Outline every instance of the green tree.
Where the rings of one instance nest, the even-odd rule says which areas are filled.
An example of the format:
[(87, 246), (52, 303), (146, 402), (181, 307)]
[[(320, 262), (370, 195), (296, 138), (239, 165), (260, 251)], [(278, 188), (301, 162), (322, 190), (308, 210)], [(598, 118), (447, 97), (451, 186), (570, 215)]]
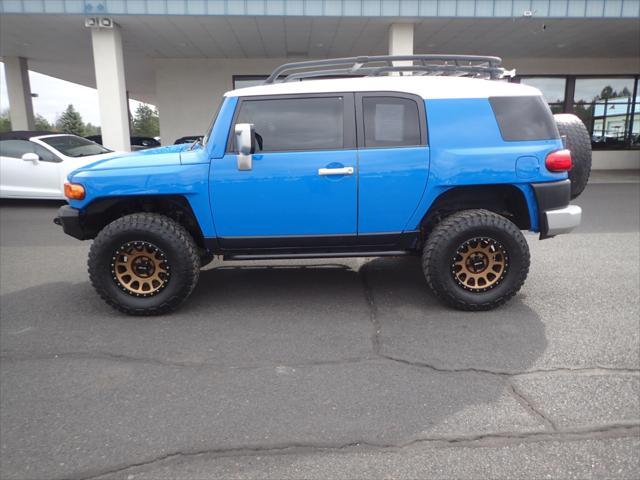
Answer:
[(141, 104), (137, 108), (133, 120), (133, 124), (132, 135), (137, 136), (143, 136), (154, 137), (159, 135), (159, 117), (157, 109), (153, 108), (153, 110), (149, 105)]
[(85, 136), (93, 135), (97, 135), (101, 133), (101, 130), (99, 126), (92, 125), (90, 122), (85, 125), (84, 131), (85, 129)]
[(80, 115), (70, 103), (67, 108), (56, 121), (56, 126), (58, 130), (65, 133), (69, 133), (81, 136), (84, 135), (85, 126)]
[(0, 113), (0, 132), (6, 132), (11, 131), (11, 124), (10, 120), (9, 111), (10, 110), (6, 109), (1, 112)]
[(34, 121), (34, 126), (35, 130), (42, 131), (54, 131), (54, 125), (52, 124), (45, 118), (41, 115), (40, 114), (36, 114)]

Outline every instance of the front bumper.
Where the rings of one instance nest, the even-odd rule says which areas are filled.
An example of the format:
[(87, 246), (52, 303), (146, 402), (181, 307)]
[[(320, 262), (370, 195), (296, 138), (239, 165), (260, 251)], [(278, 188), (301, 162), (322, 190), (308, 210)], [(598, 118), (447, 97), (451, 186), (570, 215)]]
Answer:
[(82, 227), (80, 216), (80, 211), (68, 205), (64, 205), (58, 209), (58, 216), (52, 221), (56, 224), (62, 226), (64, 232), (73, 237), (82, 240), (86, 239), (85, 233)]
[(570, 205), (564, 208), (544, 211), (544, 214), (547, 228), (546, 237), (551, 237), (560, 234), (568, 233), (581, 223), (582, 208), (576, 205)]

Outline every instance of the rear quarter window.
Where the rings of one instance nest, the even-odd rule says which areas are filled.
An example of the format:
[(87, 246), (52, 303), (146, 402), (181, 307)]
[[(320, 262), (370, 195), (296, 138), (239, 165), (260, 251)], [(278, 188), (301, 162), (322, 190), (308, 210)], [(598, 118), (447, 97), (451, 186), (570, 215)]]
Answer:
[(552, 113), (547, 104), (541, 96), (520, 96), (516, 97), (490, 97), (489, 100), (497, 121), (503, 140), (508, 141), (525, 141), (559, 139), (559, 133)]

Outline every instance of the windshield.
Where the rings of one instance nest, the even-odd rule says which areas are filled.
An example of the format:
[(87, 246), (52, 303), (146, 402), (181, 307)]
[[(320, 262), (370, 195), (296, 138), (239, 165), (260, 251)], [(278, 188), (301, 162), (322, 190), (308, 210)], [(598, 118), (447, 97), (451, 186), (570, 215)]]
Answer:
[(73, 135), (62, 135), (53, 137), (41, 138), (39, 139), (64, 155), (71, 157), (81, 157), (102, 154), (112, 152), (112, 151), (102, 146), (87, 139)]

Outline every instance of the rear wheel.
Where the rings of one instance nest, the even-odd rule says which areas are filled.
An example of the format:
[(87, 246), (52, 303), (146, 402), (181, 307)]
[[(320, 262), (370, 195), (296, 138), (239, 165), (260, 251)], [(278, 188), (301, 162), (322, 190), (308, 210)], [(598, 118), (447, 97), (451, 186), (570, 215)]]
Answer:
[(197, 283), (199, 275), (200, 261), (197, 248), (192, 238), (182, 226), (170, 218), (158, 214), (140, 213), (122, 217), (107, 225), (97, 236), (90, 249), (88, 267), (91, 282), (98, 293), (109, 305), (125, 313), (135, 315), (156, 315), (172, 311), (189, 296)]
[(436, 226), (427, 240), (423, 253), (422, 265), (429, 286), (436, 296), (447, 304), (461, 310), (489, 310), (501, 305), (511, 298), (522, 286), (527, 276), (530, 258), (527, 242), (518, 227), (506, 218), (486, 210), (466, 210), (451, 215), (443, 220)]

